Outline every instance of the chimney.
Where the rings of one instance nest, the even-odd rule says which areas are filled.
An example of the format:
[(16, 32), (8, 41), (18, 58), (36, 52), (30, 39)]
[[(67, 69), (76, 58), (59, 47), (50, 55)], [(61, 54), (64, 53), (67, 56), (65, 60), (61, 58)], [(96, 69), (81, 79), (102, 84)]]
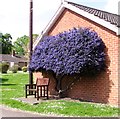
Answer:
[(12, 57), (15, 57), (15, 50), (13, 50), (12, 53)]

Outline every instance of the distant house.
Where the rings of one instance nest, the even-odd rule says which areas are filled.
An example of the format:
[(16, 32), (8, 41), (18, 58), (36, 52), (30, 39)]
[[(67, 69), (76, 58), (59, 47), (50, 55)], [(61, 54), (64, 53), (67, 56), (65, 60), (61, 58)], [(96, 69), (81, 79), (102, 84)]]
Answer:
[[(78, 80), (65, 94), (67, 97), (80, 99), (88, 101), (104, 103), (113, 104), (111, 105), (116, 105), (120, 104), (120, 100), (118, 97), (118, 91), (120, 88), (119, 82), (120, 78), (120, 55), (119, 57), (120, 49), (120, 16), (115, 14), (110, 13), (100, 10), (85, 6), (71, 2), (63, 2), (54, 16), (40, 35), (34, 44), (34, 48), (36, 46), (43, 36), (50, 35), (55, 35), (59, 33), (73, 28), (74, 27), (88, 27), (96, 31), (100, 37), (101, 37), (107, 48), (106, 50), (107, 56), (107, 63), (106, 61), (107, 67), (107, 71), (104, 72), (97, 77), (95, 78), (89, 79), (91, 78), (82, 79)], [(50, 86), (49, 88), (50, 94), (55, 94), (55, 89), (54, 91), (55, 85), (55, 80), (51, 77), (50, 76), (51, 81), (50, 82)], [(64, 79), (62, 83), (62, 87), (66, 86), (71, 78), (72, 77), (66, 77), (66, 79)], [(36, 73), (35, 76), (37, 75)]]
[(11, 54), (13, 55), (9, 54), (0, 54), (0, 62), (5, 62), (9, 63), (10, 67), (14, 66), (12, 65), (16, 65), (20, 66), (21, 69), (23, 66), (27, 66), (28, 61), (27, 58), (23, 57), (21, 57), (14, 54), (16, 53)]

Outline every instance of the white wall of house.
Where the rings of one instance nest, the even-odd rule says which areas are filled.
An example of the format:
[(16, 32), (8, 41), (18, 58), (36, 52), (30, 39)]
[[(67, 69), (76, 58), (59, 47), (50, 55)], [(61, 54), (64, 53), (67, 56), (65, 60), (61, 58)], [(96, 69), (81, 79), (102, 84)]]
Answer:
[(14, 66), (15, 63), (14, 62), (10, 62), (10, 67)]

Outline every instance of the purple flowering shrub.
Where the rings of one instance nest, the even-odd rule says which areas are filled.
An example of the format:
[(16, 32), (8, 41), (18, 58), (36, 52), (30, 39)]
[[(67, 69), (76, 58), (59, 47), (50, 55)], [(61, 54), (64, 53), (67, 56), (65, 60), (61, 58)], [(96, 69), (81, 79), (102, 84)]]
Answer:
[(47, 36), (42, 39), (36, 47), (33, 53), (30, 64), (29, 69), (30, 70), (34, 72), (35, 71), (40, 71), (44, 70), (49, 71), (49, 70), (54, 72), (56, 75), (56, 76), (60, 75), (64, 76), (65, 75), (79, 74), (84, 75), (95, 74), (99, 72), (105, 68), (105, 51), (104, 53), (105, 46), (102, 40), (95, 31), (92, 30), (88, 28), (81, 28), (77, 29), (77, 28), (70, 29), (72, 30), (62, 32), (55, 36)]
[(36, 47), (31, 58), (30, 64), (28, 69), (34, 72), (35, 71), (52, 71), (54, 79), (56, 80), (56, 86), (55, 88), (58, 93), (59, 97), (61, 97), (63, 92), (67, 90), (68, 90), (75, 80), (66, 86), (67, 88), (63, 90), (62, 88), (61, 81), (65, 75), (73, 75), (76, 77), (77, 75), (75, 74), (79, 74), (81, 76), (94, 76), (94, 74), (98, 74), (100, 71), (104, 70), (106, 66), (105, 63), (106, 59), (105, 58), (105, 45), (102, 40), (95, 31), (92, 30), (88, 28), (81, 28), (77, 29), (77, 28), (70, 29), (72, 30), (62, 32), (55, 36), (49, 36), (43, 37), (39, 43)]

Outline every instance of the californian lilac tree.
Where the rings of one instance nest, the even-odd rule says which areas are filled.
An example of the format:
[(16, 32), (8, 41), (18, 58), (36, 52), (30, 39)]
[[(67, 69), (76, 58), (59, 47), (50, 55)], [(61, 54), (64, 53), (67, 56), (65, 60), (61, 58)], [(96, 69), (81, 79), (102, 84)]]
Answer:
[(105, 45), (102, 40), (95, 31), (92, 30), (88, 28), (81, 28), (77, 29), (77, 28), (70, 29), (72, 30), (62, 32), (55, 36), (47, 36), (42, 39), (36, 47), (33, 53), (30, 64), (29, 69), (34, 72), (35, 71), (40, 71), (44, 70), (48, 71), (52, 71), (56, 80), (56, 86), (58, 91), (62, 90), (61, 89), (60, 84), (62, 77), (66, 75), (80, 74), (81, 76), (88, 75), (92, 75), (97, 74), (104, 69), (105, 69), (105, 53), (104, 48), (105, 50)]

